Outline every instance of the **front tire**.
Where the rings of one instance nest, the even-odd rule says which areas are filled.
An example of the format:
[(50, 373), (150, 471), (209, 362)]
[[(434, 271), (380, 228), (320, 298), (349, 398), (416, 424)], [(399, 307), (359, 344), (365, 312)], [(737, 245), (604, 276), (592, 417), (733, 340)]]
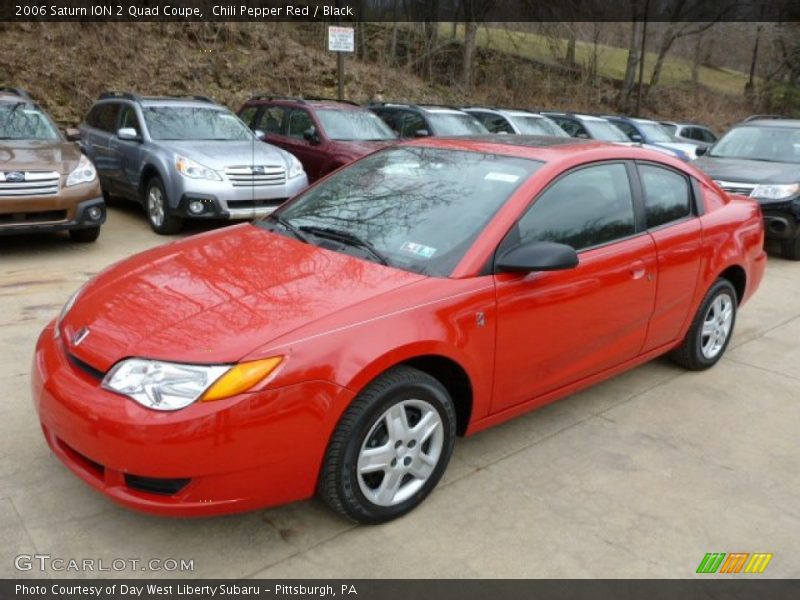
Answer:
[(394, 368), (378, 377), (359, 394), (342, 417), (329, 443), (318, 484), (318, 493), (329, 506), (350, 519), (363, 524), (377, 524), (394, 519), (412, 510), (422, 502), (438, 483), (451, 457), (456, 435), (456, 418), (453, 403), (447, 391), (438, 380), (419, 370), (404, 366)]
[(144, 204), (148, 219), (153, 230), (160, 235), (167, 235), (179, 232), (182, 227), (182, 220), (170, 214), (169, 204), (166, 192), (163, 183), (159, 177), (152, 177), (148, 182), (145, 189)]
[(722, 357), (729, 343), (735, 323), (737, 308), (737, 294), (732, 284), (727, 279), (718, 279), (711, 287), (703, 300), (684, 341), (670, 356), (673, 361), (687, 369), (695, 371), (705, 370), (715, 365)]
[(69, 234), (72, 241), (79, 243), (89, 243), (94, 242), (98, 239), (100, 232), (100, 226), (85, 228), (77, 229), (73, 229), (69, 230)]

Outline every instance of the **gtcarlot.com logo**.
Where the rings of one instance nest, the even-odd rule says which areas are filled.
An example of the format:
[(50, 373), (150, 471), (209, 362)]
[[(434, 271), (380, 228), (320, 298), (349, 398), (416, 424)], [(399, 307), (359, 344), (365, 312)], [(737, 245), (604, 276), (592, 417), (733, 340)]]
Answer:
[(743, 553), (706, 553), (704, 557), (697, 568), (696, 573), (705, 574), (737, 574), (741, 573), (752, 574), (762, 574), (773, 557), (773, 553)]
[(22, 554), (15, 557), (14, 565), (18, 571), (63, 572), (121, 572), (128, 571), (177, 572), (194, 572), (194, 559), (156, 558), (145, 559), (133, 558), (114, 558), (110, 559), (96, 558), (72, 558), (54, 557), (48, 554)]

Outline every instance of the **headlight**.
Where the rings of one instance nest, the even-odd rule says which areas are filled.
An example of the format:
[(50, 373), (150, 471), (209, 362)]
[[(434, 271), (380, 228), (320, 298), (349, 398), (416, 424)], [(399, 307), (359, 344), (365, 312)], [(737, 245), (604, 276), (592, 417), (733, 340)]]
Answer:
[(190, 159), (182, 156), (177, 156), (176, 159), (175, 166), (179, 173), (186, 177), (194, 179), (203, 179), (221, 181), (222, 179), (217, 172)]
[(82, 154), (80, 158), (77, 167), (67, 176), (66, 185), (68, 187), (84, 183), (88, 183), (94, 181), (97, 175), (95, 168), (90, 160), (86, 156)]
[(71, 295), (62, 308), (56, 320), (54, 336), (57, 340), (60, 336), (60, 327), (63, 321), (74, 305), (83, 290), (84, 286), (81, 286)]
[(794, 183), (796, 184), (785, 184), (781, 185), (765, 184), (761, 184), (757, 186), (750, 195), (750, 197), (755, 198), (773, 200), (779, 200), (789, 198), (800, 192), (800, 184)]
[(198, 401), (211, 401), (226, 398), (248, 390), (269, 375), (282, 361), (281, 356), (233, 365), (193, 365), (134, 358), (120, 361), (105, 376), (102, 386), (107, 389), (129, 397), (145, 407), (162, 411), (178, 410)]
[(290, 154), (288, 170), (288, 178), (294, 178), (304, 174), (304, 169), (302, 164), (297, 158)]

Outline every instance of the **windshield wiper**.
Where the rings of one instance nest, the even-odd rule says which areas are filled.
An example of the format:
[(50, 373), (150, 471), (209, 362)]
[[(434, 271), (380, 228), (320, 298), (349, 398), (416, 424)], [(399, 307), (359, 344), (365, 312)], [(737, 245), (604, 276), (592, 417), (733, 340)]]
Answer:
[(367, 251), (376, 261), (385, 266), (389, 265), (388, 259), (371, 244), (351, 232), (334, 228), (321, 226), (307, 225), (298, 227), (301, 231), (309, 233), (316, 236), (330, 239), (344, 243), (351, 246), (361, 248)]
[(292, 234), (295, 238), (304, 243), (309, 243), (309, 241), (305, 235), (295, 226), (278, 214), (273, 213), (266, 218), (282, 226), (286, 230)]

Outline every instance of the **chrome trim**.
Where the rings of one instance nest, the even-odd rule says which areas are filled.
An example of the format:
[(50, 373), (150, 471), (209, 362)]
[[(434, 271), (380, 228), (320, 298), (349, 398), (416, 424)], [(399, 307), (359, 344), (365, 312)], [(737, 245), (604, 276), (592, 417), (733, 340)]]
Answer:
[[(0, 198), (13, 197), (44, 196), (52, 196), (59, 194), (61, 177), (58, 172), (52, 171), (10, 171), (0, 171)], [(25, 179), (21, 181), (7, 181), (6, 177), (6, 173), (22, 173)]]
[(719, 180), (714, 180), (717, 185), (727, 192), (736, 194), (749, 196), (759, 184), (742, 182), (735, 182)]
[(230, 166), (225, 169), (225, 175), (234, 187), (258, 187), (284, 185), (287, 180), (286, 167), (277, 165), (254, 165), (250, 166)]

